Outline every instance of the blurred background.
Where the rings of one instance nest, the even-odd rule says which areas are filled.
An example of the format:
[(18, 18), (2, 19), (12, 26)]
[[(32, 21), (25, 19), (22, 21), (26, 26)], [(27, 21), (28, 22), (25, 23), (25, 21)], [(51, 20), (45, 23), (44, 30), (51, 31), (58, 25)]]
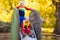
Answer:
[[(56, 9), (56, 5), (54, 5), (52, 0), (24, 0), (26, 6), (30, 8), (38, 10), (39, 14), (39, 17), (40, 15), (42, 22), (43, 20), (42, 24), (42, 28), (40, 29), (42, 29), (42, 33), (46, 33), (51, 34), (53, 32), (54, 28), (56, 21), (55, 23), (56, 19), (56, 14), (55, 16)], [(11, 26), (11, 22), (13, 11), (14, 8), (19, 5), (20, 0), (0, 0), (0, 33), (9, 33), (10, 31)], [(29, 13), (31, 11), (26, 11), (26, 13)], [(29, 15), (27, 14), (25, 14), (25, 17)], [(55, 0), (53, 1), (57, 1), (59, 0)], [(41, 39), (44, 40), (46, 39)], [(52, 40), (52, 39), (51, 38), (51, 40)]]

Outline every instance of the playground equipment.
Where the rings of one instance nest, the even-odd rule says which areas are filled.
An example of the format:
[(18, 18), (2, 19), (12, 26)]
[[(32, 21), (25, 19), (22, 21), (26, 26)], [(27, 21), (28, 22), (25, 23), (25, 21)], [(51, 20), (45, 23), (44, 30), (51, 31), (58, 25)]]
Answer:
[[(41, 21), (39, 16), (37, 10), (32, 10), (29, 17), (30, 17), (30, 22), (32, 26), (31, 27), (31, 32), (34, 32), (32, 34), (36, 37), (33, 37), (37, 40), (41, 40), (41, 24), (40, 26)], [(19, 20), (19, 13), (17, 9), (14, 9), (12, 17), (11, 30), (11, 40), (22, 40), (22, 34), (21, 33), (20, 28), (19, 25), (20, 27), (19, 23), (20, 25)], [(27, 37), (27, 39), (28, 39), (28, 38)]]

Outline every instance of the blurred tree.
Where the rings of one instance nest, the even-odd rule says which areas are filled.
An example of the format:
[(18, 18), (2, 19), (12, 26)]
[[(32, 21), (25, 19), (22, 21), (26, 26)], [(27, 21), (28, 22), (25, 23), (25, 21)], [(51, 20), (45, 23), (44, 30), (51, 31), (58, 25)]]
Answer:
[[(45, 22), (43, 22), (43, 27), (54, 27), (56, 18), (55, 18), (54, 14), (55, 16), (54, 12), (55, 14), (56, 8), (54, 4), (53, 6), (52, 0), (24, 0), (25, 3), (27, 7), (32, 7), (30, 8), (35, 9), (39, 11), (39, 16), (40, 14), (41, 18), (43, 18)], [(0, 7), (1, 5), (0, 10), (0, 21), (9, 22), (11, 22), (12, 14), (13, 10), (18, 4), (20, 0), (0, 0)], [(29, 13), (29, 11), (26, 11), (26, 13)]]
[(56, 12), (57, 15), (56, 20), (56, 24), (54, 30), (53, 34), (54, 33), (58, 35), (60, 35), (60, 0), (56, 0), (55, 3), (53, 0), (53, 3), (57, 4), (56, 5), (56, 9), (57, 7)]

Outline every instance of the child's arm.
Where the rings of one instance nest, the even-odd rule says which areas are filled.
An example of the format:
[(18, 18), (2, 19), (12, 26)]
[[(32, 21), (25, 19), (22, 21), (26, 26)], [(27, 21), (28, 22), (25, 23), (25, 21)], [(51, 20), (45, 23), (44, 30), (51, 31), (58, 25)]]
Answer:
[(28, 28), (31, 28), (31, 24), (29, 24)]
[(16, 6), (16, 7), (18, 10), (20, 6)]
[(21, 23), (20, 28), (23, 29), (23, 23)]
[(33, 10), (31, 8), (27, 8), (26, 6), (23, 7), (27, 10)]

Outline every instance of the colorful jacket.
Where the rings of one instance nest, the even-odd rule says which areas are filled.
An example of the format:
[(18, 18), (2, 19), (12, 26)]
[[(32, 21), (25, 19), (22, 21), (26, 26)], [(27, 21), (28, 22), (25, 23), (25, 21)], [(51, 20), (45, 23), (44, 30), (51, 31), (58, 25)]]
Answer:
[[(20, 26), (21, 30), (23, 28), (29, 28), (31, 27), (30, 22), (26, 22), (25, 19), (22, 24)], [(26, 26), (27, 27), (25, 27), (25, 26)]]
[[(16, 8), (19, 9), (19, 14), (20, 16), (25, 16), (25, 10), (31, 10), (31, 8), (28, 8), (26, 6), (23, 6), (22, 8), (21, 6), (17, 6)], [(20, 7), (21, 7), (21, 8)]]
[[(31, 8), (27, 8), (26, 6), (23, 6), (26, 10), (31, 10)], [(18, 10), (21, 6), (18, 6), (16, 7)]]

